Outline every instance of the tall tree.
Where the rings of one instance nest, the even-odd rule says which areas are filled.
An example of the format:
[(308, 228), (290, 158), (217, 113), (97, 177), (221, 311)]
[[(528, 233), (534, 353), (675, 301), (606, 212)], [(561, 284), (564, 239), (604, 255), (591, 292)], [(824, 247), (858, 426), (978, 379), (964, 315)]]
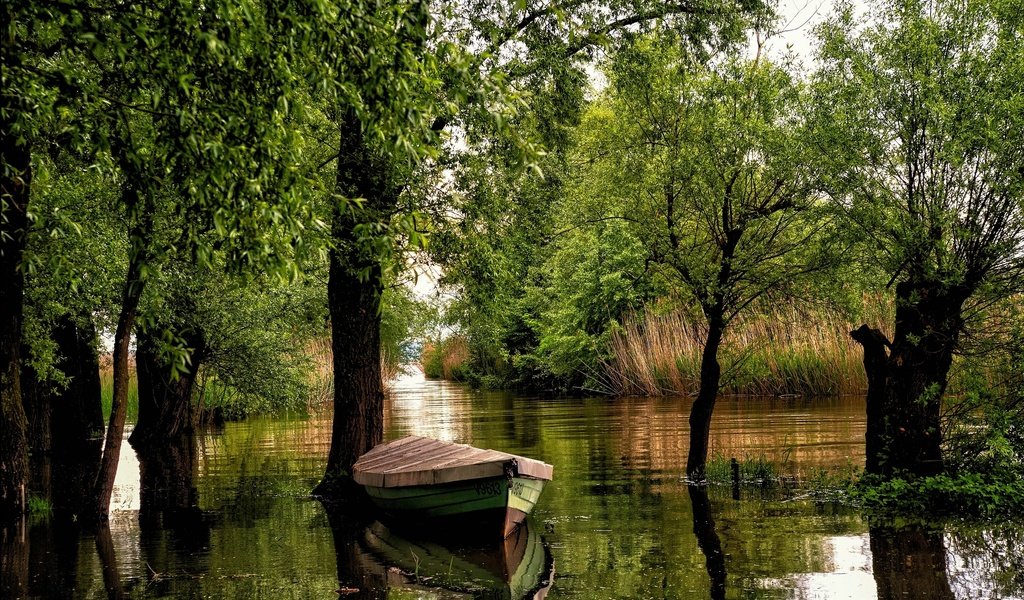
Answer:
[(865, 257), (879, 265), (895, 283), (896, 311), (891, 341), (867, 324), (852, 334), (864, 346), (868, 383), (867, 469), (887, 476), (899, 473), (932, 474), (942, 469), (941, 405), (950, 369), (969, 315), (975, 308), (1024, 289), (1024, 148), (1018, 141), (1024, 137), (1024, 15), (1018, 3), (983, 0), (888, 0), (873, 3), (869, 23), (858, 22), (851, 4), (841, 4), (836, 15), (821, 27), (821, 67), (817, 75), (815, 101), (823, 172), (831, 175), (826, 185), (846, 223), (863, 237)]
[(2, 9), (4, 27), (1, 51), (3, 91), (0, 95), (0, 233), (0, 278), (5, 282), (0, 289), (0, 457), (0, 520), (6, 521), (25, 509), (25, 485), (28, 475), (26, 424), (20, 389), (20, 358), (24, 304), (24, 274), (22, 263), (26, 240), (32, 173), (29, 125), (27, 115), (33, 101), (10, 75), (19, 69), (23, 60), (18, 48), (25, 34), (14, 26), (16, 7), (7, 2)]
[[(0, 519), (4, 520), (25, 510), (25, 485), (28, 474), (26, 418), (22, 402), (20, 384), (20, 358), (24, 305), (24, 274), (21, 263), (25, 245), (31, 176), (30, 152), (14, 119), (16, 99), (12, 99), (5, 80), (2, 97), (3, 130), (0, 134), (0, 177), (0, 203), (0, 278), (5, 282), (0, 289), (0, 457)], [(9, 35), (4, 35), (3, 70), (8, 73)]]
[(703, 480), (710, 426), (722, 374), (718, 356), (730, 324), (755, 302), (769, 295), (778, 295), (827, 262), (808, 244), (825, 224), (807, 217), (813, 203), (800, 109), (803, 95), (800, 84), (782, 67), (759, 56), (749, 61), (732, 54), (705, 66), (693, 62), (660, 39), (645, 39), (617, 55), (610, 69), (611, 89), (583, 127), (598, 133), (585, 135), (580, 152), (592, 164), (582, 175), (581, 190), (600, 206), (584, 214), (583, 219), (621, 219), (634, 225), (634, 235), (646, 245), (649, 263), (704, 316), (705, 326), (698, 393), (691, 409), (687, 475), (695, 481)]
[[(339, 83), (338, 77), (311, 67), (313, 51), (351, 50), (342, 39), (334, 45), (313, 44), (310, 24), (340, 19), (358, 28), (360, 17), (328, 6), (303, 7), (285, 3), (206, 3), (202, 7), (171, 1), (145, 6), (98, 1), (78, 4), (23, 4), (13, 7), (10, 30), (27, 36), (5, 36), (5, 56), (16, 56), (4, 70), (6, 99), (14, 108), (3, 115), (20, 121), (21, 130), (4, 129), (31, 144), (56, 120), (63, 139), (84, 149), (91, 163), (108, 174), (117, 192), (113, 211), (126, 223), (127, 266), (120, 283), (114, 350), (114, 398), (101, 471), (95, 486), (97, 519), (105, 519), (124, 425), (129, 343), (147, 284), (159, 270), (168, 246), (173, 246), (208, 268), (216, 251), (233, 270), (294, 272), (293, 249), (316, 226), (309, 203), (310, 186), (303, 164), (304, 141), (297, 133), (303, 114), (289, 100), (306, 87), (328, 88)], [(49, 121), (38, 117), (37, 107), (54, 105), (53, 97), (62, 98), (67, 108), (48, 112)]]

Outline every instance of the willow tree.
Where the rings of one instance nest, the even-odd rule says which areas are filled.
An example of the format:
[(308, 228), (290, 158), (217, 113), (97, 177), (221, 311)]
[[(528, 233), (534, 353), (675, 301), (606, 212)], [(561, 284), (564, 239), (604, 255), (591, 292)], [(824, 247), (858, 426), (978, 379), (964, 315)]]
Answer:
[(1024, 289), (1024, 145), (1024, 16), (1019, 3), (983, 0), (887, 0), (874, 3), (867, 22), (858, 20), (851, 4), (844, 4), (821, 29), (820, 69), (816, 76), (815, 105), (822, 172), (830, 176), (827, 187), (850, 229), (861, 233), (867, 257), (885, 271), (895, 287), (896, 310), (891, 340), (867, 324), (851, 334), (864, 346), (868, 388), (867, 471), (890, 475), (899, 473), (930, 474), (942, 469), (941, 405), (949, 371), (968, 317), (976, 308)]
[[(328, 5), (304, 6), (286, 2), (216, 2), (199, 5), (171, 1), (145, 5), (104, 2), (5, 5), (10, 29), (4, 39), (4, 117), (15, 124), (6, 128), (21, 155), (4, 155), (4, 164), (12, 167), (23, 154), (25, 167), (3, 171), (28, 194), (28, 169), (41, 161), (31, 155), (53, 134), (52, 154), (71, 151), (108, 176), (113, 198), (107, 212), (120, 220), (127, 248), (127, 264), (119, 279), (114, 354), (114, 397), (101, 470), (95, 485), (96, 518), (105, 519), (124, 426), (130, 336), (141, 315), (140, 302), (151, 279), (158, 274), (171, 245), (204, 269), (213, 265), (215, 255), (232, 270), (285, 274), (296, 272), (295, 251), (317, 226), (309, 199), (314, 186), (303, 164), (307, 145), (299, 133), (304, 117), (299, 101), (310, 88), (345, 99), (353, 95), (352, 82), (313, 59), (322, 51), (340, 55), (356, 51), (349, 35), (364, 25), (364, 14)], [(3, 469), (3, 488), (18, 489), (24, 477), (14, 470)], [(5, 201), (5, 216), (25, 218), (25, 202)], [(18, 311), (5, 298), (4, 323), (15, 322)], [(23, 442), (15, 440), (5, 458), (23, 456)], [(18, 272), (25, 271), (16, 254), (5, 252)], [(5, 406), (9, 395), (17, 396), (17, 387), (4, 384)], [(21, 289), (3, 288), (21, 302)], [(326, 38), (318, 33), (321, 26), (335, 34)]]
[(616, 55), (609, 70), (611, 87), (585, 120), (579, 153), (589, 166), (581, 175), (579, 194), (591, 206), (584, 219), (617, 218), (632, 224), (635, 237), (646, 245), (649, 264), (704, 318), (704, 330), (698, 392), (691, 409), (687, 475), (694, 481), (703, 480), (711, 420), (722, 376), (719, 354), (731, 324), (761, 298), (781, 296), (807, 274), (828, 264), (810, 242), (827, 223), (810, 218), (814, 204), (800, 108), (804, 98), (802, 86), (784, 67), (758, 56), (749, 61), (732, 54), (706, 65), (688, 59), (669, 44), (656, 38), (643, 40)]

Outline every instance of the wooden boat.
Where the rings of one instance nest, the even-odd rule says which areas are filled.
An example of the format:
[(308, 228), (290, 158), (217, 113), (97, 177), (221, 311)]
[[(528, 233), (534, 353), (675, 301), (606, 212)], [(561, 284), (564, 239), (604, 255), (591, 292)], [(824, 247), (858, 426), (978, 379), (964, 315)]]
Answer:
[(535, 505), (546, 481), (551, 480), (553, 467), (544, 462), (507, 453), (417, 436), (410, 436), (378, 445), (358, 459), (353, 470), (354, 480), (364, 487), (375, 504), (394, 517), (423, 524), (448, 526), (453, 533), (479, 532), (484, 537), (500, 534), (503, 539), (513, 532)]

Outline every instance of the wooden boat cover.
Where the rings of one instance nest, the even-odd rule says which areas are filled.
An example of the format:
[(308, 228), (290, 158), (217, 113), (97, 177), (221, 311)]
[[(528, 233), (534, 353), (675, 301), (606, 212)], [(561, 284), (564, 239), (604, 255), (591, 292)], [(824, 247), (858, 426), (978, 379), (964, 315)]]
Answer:
[(507, 473), (516, 476), (547, 480), (552, 479), (553, 467), (541, 461), (494, 450), (476, 448), (472, 446), (417, 436), (409, 436), (378, 445), (360, 457), (353, 468), (354, 481), (362, 485), (387, 488), (430, 485), (500, 476)]

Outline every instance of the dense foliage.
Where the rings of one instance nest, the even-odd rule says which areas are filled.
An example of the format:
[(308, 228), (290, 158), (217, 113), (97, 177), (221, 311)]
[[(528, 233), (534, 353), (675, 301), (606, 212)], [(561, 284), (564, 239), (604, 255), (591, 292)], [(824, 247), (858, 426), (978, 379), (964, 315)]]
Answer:
[[(457, 297), (446, 314), (469, 344), (464, 371), (475, 382), (558, 393), (616, 389), (694, 393), (703, 409), (691, 429), (708, 423), (715, 394), (733, 377), (772, 363), (777, 380), (763, 387), (812, 393), (865, 385), (858, 375), (809, 387), (807, 373), (825, 369), (850, 374), (850, 357), (862, 356), (867, 370), (869, 471), (925, 475), (942, 471), (944, 448), (952, 468), (991, 468), (962, 462), (965, 456), (1010, 456), (1020, 417), (1015, 399), (992, 389), (1017, 368), (999, 355), (1009, 338), (1005, 324), (1020, 319), (1014, 305), (1024, 277), (1024, 202), (1021, 155), (1021, 10), (1016, 2), (927, 2), (896, 0), (876, 2), (865, 12), (843, 4), (818, 30), (817, 64), (810, 74), (760, 52), (770, 26), (755, 27), (756, 48), (720, 48), (709, 54), (690, 51), (670, 34), (638, 35), (615, 47), (602, 64), (604, 86), (583, 100), (564, 93), (562, 106), (580, 106), (580, 111), (555, 120), (542, 101), (535, 110), (541, 119), (563, 125), (554, 150), (541, 165), (545, 178), (519, 173), (476, 154), (463, 164), (451, 192), (464, 200), (435, 252)], [(801, 331), (829, 331), (832, 364), (823, 366), (818, 352), (800, 352), (778, 340), (811, 337)], [(808, 306), (791, 333), (756, 323), (777, 314), (780, 306)], [(761, 337), (733, 332), (728, 325), (742, 316), (746, 331), (764, 331)], [(863, 355), (846, 336), (859, 323)], [(700, 351), (680, 352), (688, 335)], [(865, 308), (877, 300), (883, 311)]]
[[(551, 393), (675, 393), (697, 395), (690, 429), (706, 432), (720, 390), (819, 393), (863, 388), (860, 360), (868, 370), (870, 471), (923, 473), (948, 469), (1019, 475), (1022, 455), (1020, 294), (1024, 291), (1024, 48), (1019, 0), (879, 0), (864, 14), (843, 3), (819, 30), (814, 72), (766, 48), (776, 24), (762, 2), (298, 2), (271, 0), (128, 3), (85, 0), (4, 4), (0, 249), (0, 452), (0, 511), (23, 505), (28, 448), (50, 449), (47, 430), (85, 439), (98, 431), (92, 381), (96, 352), (111, 341), (109, 434), (95, 493), (100, 518), (109, 498), (134, 371), (139, 373), (139, 446), (191, 431), (203, 406), (234, 414), (307, 407), (311, 396), (333, 401), (334, 432), (325, 481), (340, 477), (383, 435), (383, 377), (422, 347), (427, 375)], [(428, 254), (440, 273), (445, 302), (430, 308), (409, 290), (408, 266)], [(707, 448), (692, 440), (690, 474), (700, 479)], [(862, 354), (845, 333), (861, 322)]]

